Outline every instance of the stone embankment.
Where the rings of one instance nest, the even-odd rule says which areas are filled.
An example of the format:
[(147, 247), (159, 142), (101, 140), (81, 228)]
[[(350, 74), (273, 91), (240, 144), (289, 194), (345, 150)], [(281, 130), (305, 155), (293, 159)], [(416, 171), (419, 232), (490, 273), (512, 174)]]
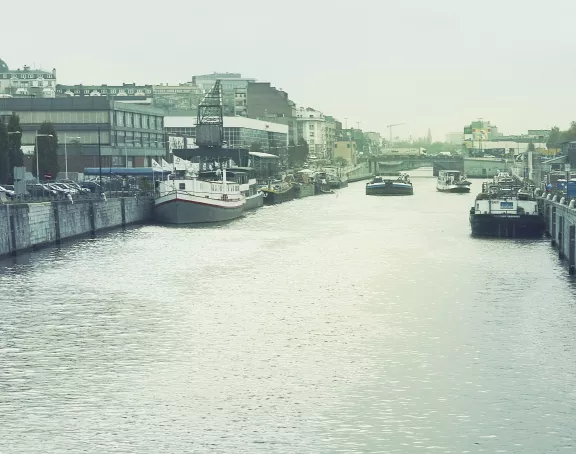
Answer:
[(375, 172), (370, 164), (371, 163), (364, 162), (354, 167), (347, 169), (346, 173), (348, 177), (348, 182), (353, 182), (365, 180), (370, 179), (374, 176)]
[(566, 203), (566, 199), (562, 198), (559, 201), (557, 196), (550, 195), (546, 198), (540, 199), (541, 207), (546, 223), (546, 233), (550, 237), (552, 246), (556, 247), (558, 252), (559, 258), (564, 260), (568, 268), (571, 275), (575, 273), (576, 261), (576, 203), (573, 201)]
[(131, 198), (113, 198), (106, 200), (79, 200), (72, 203), (65, 201), (9, 204), (0, 205), (0, 256), (12, 255), (20, 251), (35, 249), (53, 244), (59, 244), (67, 239), (87, 235), (94, 236), (98, 232), (110, 229), (123, 227), (132, 224), (147, 222), (152, 219), (153, 211), (153, 201), (149, 198), (129, 197)]

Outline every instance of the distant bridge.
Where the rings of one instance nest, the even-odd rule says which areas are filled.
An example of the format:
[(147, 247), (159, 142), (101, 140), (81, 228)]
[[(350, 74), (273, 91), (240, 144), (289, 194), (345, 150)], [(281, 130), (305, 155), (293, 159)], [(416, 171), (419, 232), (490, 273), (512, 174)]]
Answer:
[(437, 176), (440, 170), (458, 170), (464, 173), (464, 158), (461, 156), (400, 156), (383, 155), (379, 156), (374, 156), (369, 158), (370, 171), (376, 174), (385, 171), (402, 171), (411, 170), (423, 167), (433, 167), (433, 175)]

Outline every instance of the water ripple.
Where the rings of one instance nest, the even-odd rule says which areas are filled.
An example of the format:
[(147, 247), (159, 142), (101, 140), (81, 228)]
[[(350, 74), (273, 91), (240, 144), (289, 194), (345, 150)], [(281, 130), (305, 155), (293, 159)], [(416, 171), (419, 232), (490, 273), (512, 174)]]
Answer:
[(466, 214), (473, 197), (434, 193), (434, 180), (414, 178), (416, 196), (409, 198), (364, 197), (362, 182), (332, 195), (305, 199), (251, 213), (236, 222), (215, 228), (176, 228), (152, 226), (131, 229), (2, 262), (0, 344), (0, 453), (159, 453), (357, 453), (568, 452), (575, 449), (576, 317), (575, 289), (547, 242), (486, 241), (470, 238)]

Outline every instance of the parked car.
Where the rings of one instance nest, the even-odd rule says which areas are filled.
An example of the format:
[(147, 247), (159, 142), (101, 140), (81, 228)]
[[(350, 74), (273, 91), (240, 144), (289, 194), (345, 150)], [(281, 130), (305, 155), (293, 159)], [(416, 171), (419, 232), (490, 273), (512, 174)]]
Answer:
[(63, 198), (67, 196), (68, 194), (72, 195), (70, 191), (69, 190), (54, 183), (47, 183), (46, 186), (52, 190), (56, 191), (58, 195), (58, 196)]
[(85, 181), (80, 184), (82, 188), (87, 189), (91, 192), (94, 193), (100, 193), (104, 192), (103, 188), (97, 183), (92, 181)]
[(79, 193), (88, 194), (91, 192), (90, 189), (81, 187), (79, 184), (71, 180), (61, 180), (60, 183), (62, 183), (78, 191)]
[(13, 199), (15, 196), (15, 192), (12, 190), (8, 189), (5, 187), (4, 186), (0, 186), (0, 192), (8, 198)]

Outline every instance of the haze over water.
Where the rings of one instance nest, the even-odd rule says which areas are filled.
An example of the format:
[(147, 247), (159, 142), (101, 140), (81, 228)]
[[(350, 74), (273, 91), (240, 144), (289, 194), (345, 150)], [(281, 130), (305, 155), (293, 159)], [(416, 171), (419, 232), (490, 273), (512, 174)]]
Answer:
[(223, 226), (204, 228), (139, 227), (1, 262), (0, 385), (0, 453), (134, 452), (143, 453), (371, 453), (466, 452), (547, 453), (576, 451), (576, 288), (547, 242), (471, 239), (467, 213), (482, 183), (474, 179), (471, 195), (436, 193), (434, 178), (414, 178), (415, 196), (383, 198), (364, 196), (364, 183), (355, 183), (333, 195), (313, 197), (265, 208)]

